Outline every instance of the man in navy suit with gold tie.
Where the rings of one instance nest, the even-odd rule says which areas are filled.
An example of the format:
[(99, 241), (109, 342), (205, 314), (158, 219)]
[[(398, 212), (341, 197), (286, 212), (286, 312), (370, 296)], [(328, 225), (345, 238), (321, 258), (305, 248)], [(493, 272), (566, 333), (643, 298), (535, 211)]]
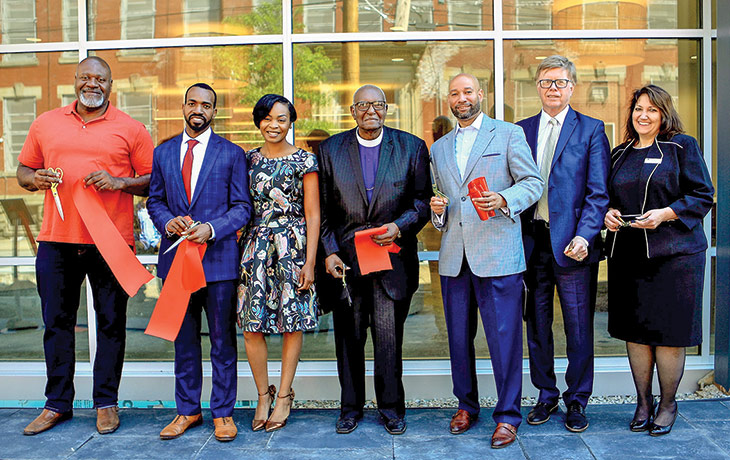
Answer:
[(569, 104), (576, 81), (576, 69), (571, 61), (561, 56), (552, 56), (543, 60), (536, 70), (537, 89), (542, 103), (541, 113), (517, 123), (523, 128), (536, 163), (546, 184), (542, 196), (534, 207), (526, 211), (523, 223), (523, 236), (527, 266), (528, 304), (526, 314), (531, 381), (539, 390), (538, 402), (528, 414), (527, 420), (530, 425), (541, 425), (557, 410), (559, 396), (554, 369), (553, 318), (553, 298), (556, 285), (562, 309), (567, 348), (568, 366), (565, 377), (568, 388), (562, 395), (567, 411), (564, 425), (570, 432), (583, 432), (588, 426), (585, 410), (593, 385), (593, 318), (596, 292), (590, 287), (596, 272), (591, 268), (600, 261), (599, 234), (608, 205), (607, 178), (609, 167), (610, 150), (603, 122), (574, 111)]

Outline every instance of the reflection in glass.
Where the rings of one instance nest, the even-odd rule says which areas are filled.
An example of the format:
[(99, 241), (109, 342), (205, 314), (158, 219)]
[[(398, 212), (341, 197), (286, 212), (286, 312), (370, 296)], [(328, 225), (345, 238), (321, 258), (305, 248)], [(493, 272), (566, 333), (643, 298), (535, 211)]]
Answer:
[[(34, 266), (10, 267), (0, 267), (0, 361), (40, 361), (44, 360), (43, 345), (43, 336), (44, 330), (40, 300), (37, 290)], [(75, 330), (76, 354), (77, 361), (89, 361), (88, 323), (86, 309), (86, 282), (81, 286), (81, 297), (77, 323)]]
[(149, 39), (154, 38), (275, 34), (281, 33), (281, 0), (104, 0), (87, 0), (89, 38), (101, 40), (122, 39)]
[(628, 29), (660, 29), (699, 28), (699, 17), (700, 5), (698, 0), (597, 0), (587, 1), (565, 0), (503, 0), (503, 27), (507, 30), (543, 30)]
[(491, 0), (412, 0), (408, 2), (400, 0), (293, 0), (292, 4), (295, 33), (369, 32), (449, 30), (487, 30), (493, 28)]

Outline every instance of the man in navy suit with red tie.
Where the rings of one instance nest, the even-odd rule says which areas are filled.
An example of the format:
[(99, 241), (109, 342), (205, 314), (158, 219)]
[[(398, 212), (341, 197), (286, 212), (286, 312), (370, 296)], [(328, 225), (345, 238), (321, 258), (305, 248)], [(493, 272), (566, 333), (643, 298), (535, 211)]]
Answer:
[(564, 425), (570, 432), (583, 432), (589, 425), (584, 411), (593, 387), (593, 316), (595, 291), (590, 286), (596, 272), (591, 269), (601, 259), (597, 245), (608, 204), (607, 184), (610, 150), (603, 122), (574, 111), (569, 104), (576, 81), (576, 69), (572, 62), (561, 56), (551, 56), (542, 61), (536, 72), (537, 89), (542, 103), (542, 112), (517, 123), (523, 128), (534, 158), (545, 183), (543, 194), (535, 206), (524, 213), (523, 237), (527, 267), (528, 304), (526, 315), (531, 381), (539, 390), (538, 402), (528, 414), (527, 420), (530, 425), (543, 424), (557, 410), (559, 397), (554, 368), (554, 349), (552, 329), (554, 292), (556, 285), (563, 315), (567, 347), (568, 366), (565, 377), (568, 388), (562, 395), (567, 411)]
[[(215, 117), (217, 97), (215, 92), (208, 84), (196, 83), (187, 90), (183, 107), (185, 126), (184, 132), (159, 146), (154, 152), (153, 169), (147, 206), (155, 226), (166, 236), (161, 243), (157, 275), (164, 279), (167, 275), (176, 251), (165, 254), (166, 249), (184, 234), (193, 242), (208, 245), (202, 261), (207, 286), (192, 293), (180, 331), (175, 341), (175, 396), (178, 415), (160, 434), (161, 439), (173, 439), (183, 434), (187, 429), (201, 424), (202, 359), (200, 330), (202, 308), (206, 311), (211, 344), (212, 390), (210, 402), (217, 441), (232, 441), (238, 432), (232, 418), (237, 391), (237, 359), (235, 322), (239, 255), (235, 232), (247, 224), (252, 212), (252, 205), (248, 187), (247, 165), (243, 149), (213, 133), (210, 124)], [(193, 220), (201, 223), (195, 226), (189, 225)]]

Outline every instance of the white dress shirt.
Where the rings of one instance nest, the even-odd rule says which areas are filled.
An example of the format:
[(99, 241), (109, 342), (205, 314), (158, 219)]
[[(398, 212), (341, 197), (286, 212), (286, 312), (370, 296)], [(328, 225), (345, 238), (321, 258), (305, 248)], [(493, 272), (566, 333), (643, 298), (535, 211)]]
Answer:
[(455, 144), (454, 149), (457, 163), (461, 177), (463, 178), (466, 173), (466, 166), (474, 143), (477, 136), (483, 120), (484, 114), (480, 113), (474, 121), (468, 126), (463, 128), (457, 123), (455, 138)]
[(193, 151), (193, 160), (191, 178), (191, 199), (195, 194), (195, 190), (198, 178), (205, 155), (206, 149), (211, 137), (212, 130), (209, 126), (204, 132), (200, 134), (195, 138), (190, 137), (184, 129), (180, 151), (180, 164), (181, 170), (188, 147), (187, 141), (191, 139), (196, 139), (199, 143), (194, 146)]
[(550, 130), (549, 122), (551, 118), (555, 118), (557, 120), (558, 124), (556, 128), (558, 130), (557, 135), (558, 139), (569, 109), (568, 104), (564, 109), (554, 117), (552, 117), (543, 110), (540, 117), (538, 134), (537, 149), (537, 162), (538, 170), (540, 170), (545, 154), (544, 150)]

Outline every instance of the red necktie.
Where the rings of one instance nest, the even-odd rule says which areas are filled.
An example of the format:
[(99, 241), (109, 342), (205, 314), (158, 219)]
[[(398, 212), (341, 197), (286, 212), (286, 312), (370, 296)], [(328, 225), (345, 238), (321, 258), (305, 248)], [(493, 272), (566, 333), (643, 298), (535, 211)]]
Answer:
[(192, 196), (191, 186), (191, 182), (193, 159), (193, 147), (200, 142), (194, 139), (187, 140), (188, 147), (186, 153), (184, 157), (182, 168), (182, 176), (188, 200), (190, 204)]

